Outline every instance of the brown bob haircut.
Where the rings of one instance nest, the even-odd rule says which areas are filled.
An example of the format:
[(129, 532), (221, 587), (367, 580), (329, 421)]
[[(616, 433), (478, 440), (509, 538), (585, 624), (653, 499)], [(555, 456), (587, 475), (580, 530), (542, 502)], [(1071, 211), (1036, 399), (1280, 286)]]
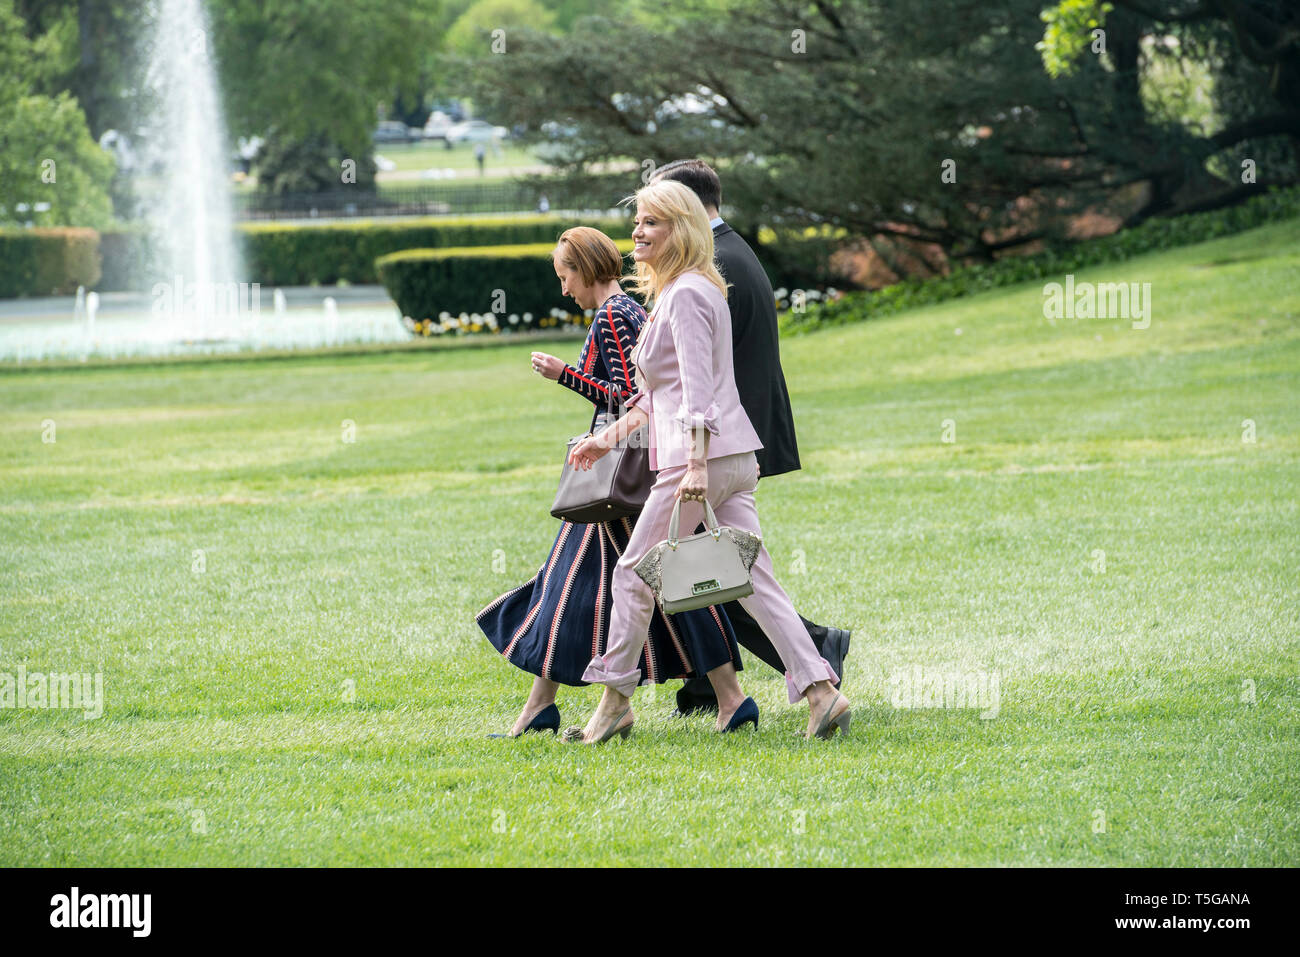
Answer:
[(621, 279), (624, 265), (622, 257), (614, 241), (600, 230), (590, 227), (581, 226), (568, 229), (560, 235), (553, 256), (560, 264), (577, 271), (587, 286)]

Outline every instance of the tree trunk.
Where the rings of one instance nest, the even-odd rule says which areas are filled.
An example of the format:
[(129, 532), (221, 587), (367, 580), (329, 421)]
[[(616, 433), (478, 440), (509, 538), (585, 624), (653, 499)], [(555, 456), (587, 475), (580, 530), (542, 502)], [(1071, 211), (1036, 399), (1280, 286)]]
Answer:
[(105, 130), (102, 126), (99, 63), (97, 48), (99, 44), (99, 22), (101, 18), (96, 16), (101, 0), (79, 0), (77, 10), (79, 49), (79, 60), (75, 75), (76, 81), (75, 94), (84, 112), (88, 128), (92, 137), (97, 140)]

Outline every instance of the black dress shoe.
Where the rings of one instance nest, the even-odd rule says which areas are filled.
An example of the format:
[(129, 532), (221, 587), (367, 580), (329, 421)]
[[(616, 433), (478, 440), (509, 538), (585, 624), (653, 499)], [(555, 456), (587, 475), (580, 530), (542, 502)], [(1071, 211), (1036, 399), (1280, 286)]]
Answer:
[(851, 631), (828, 627), (827, 636), (823, 644), (822, 656), (840, 678), (841, 682), (836, 682), (834, 686), (839, 688), (844, 676), (843, 668), (844, 660), (848, 654)]
[(488, 734), (487, 738), (517, 738), (530, 732), (550, 731), (557, 734), (560, 721), (560, 712), (554, 703), (541, 710), (519, 734)]
[(685, 685), (676, 692), (677, 709), (673, 712), (673, 717), (685, 717), (697, 712), (706, 713), (716, 713), (718, 709), (716, 698), (712, 697), (703, 697), (692, 692), (688, 685)]

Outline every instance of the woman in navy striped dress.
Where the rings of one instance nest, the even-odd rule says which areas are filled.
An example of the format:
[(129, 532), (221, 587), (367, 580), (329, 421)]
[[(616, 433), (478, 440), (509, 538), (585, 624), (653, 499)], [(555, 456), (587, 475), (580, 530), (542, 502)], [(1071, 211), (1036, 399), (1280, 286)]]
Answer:
[[(636, 517), (589, 525), (562, 522), (549, 554), (534, 578), (497, 598), (475, 616), (488, 641), (513, 664), (535, 676), (529, 697), (510, 732), (514, 736), (529, 730), (558, 730), (560, 716), (554, 702), (560, 684), (582, 686), (581, 675), (591, 659), (604, 653), (611, 608), (610, 585), (615, 566), (630, 537)], [(594, 309), (593, 321), (576, 368), (546, 353), (532, 353), (533, 370), (584, 397), (594, 405), (591, 428), (613, 392), (617, 406), (634, 393), (634, 367), (628, 357), (647, 315), (619, 286), (624, 262), (611, 238), (590, 227), (575, 227), (562, 234), (552, 257), (563, 292), (585, 309)], [(656, 607), (640, 662), (641, 683), (655, 683), (691, 675), (700, 676), (729, 662), (742, 668), (732, 626), (720, 609), (711, 607), (669, 616)]]

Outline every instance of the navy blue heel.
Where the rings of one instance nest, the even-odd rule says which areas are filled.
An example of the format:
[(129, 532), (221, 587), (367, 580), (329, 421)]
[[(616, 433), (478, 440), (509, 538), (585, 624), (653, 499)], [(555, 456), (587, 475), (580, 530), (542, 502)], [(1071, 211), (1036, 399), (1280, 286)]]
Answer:
[(758, 728), (759, 708), (752, 698), (747, 697), (737, 709), (720, 733), (729, 733), (737, 730), (746, 724), (752, 722), (755, 732)]
[(519, 735), (505, 734), (488, 734), (488, 738), (515, 738), (527, 733), (535, 731), (549, 731), (557, 734), (560, 722), (560, 713), (556, 704), (551, 704), (539, 712)]

